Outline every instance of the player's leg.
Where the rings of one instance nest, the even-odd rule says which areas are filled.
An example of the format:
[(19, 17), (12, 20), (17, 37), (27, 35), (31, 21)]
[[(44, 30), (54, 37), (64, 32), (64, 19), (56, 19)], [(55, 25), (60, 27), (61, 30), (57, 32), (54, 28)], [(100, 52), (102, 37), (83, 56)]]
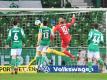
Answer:
[(101, 69), (101, 73), (102, 71), (103, 73), (106, 68), (106, 65), (105, 67), (103, 59), (101, 59), (100, 54), (99, 52), (95, 52), (94, 55), (94, 56), (99, 64)]
[(42, 57), (41, 61), (41, 65), (44, 65), (44, 62), (49, 59), (47, 57), (46, 55), (48, 46), (44, 46), (42, 52), (41, 53)]
[(41, 57), (41, 52), (43, 48), (42, 46), (38, 46), (36, 49), (36, 54), (35, 58), (36, 62), (35, 61), (36, 65), (37, 66), (35, 66), (38, 71), (38, 66), (40, 65)]
[(54, 49), (47, 48), (47, 53), (51, 53), (62, 56), (67, 56), (65, 54), (61, 52)]
[(16, 49), (11, 49), (11, 72), (13, 75), (14, 71), (16, 64)]
[(89, 69), (89, 72), (92, 72), (92, 64), (93, 52), (89, 51), (88, 51), (87, 55), (88, 59), (88, 61), (87, 65)]
[(62, 51), (65, 55), (69, 56), (73, 61), (75, 58), (74, 54), (73, 56), (69, 51), (67, 51), (68, 46), (70, 42), (71, 41), (66, 42), (62, 41), (61, 45), (62, 43)]
[[(43, 68), (43, 66), (46, 66), (50, 63), (48, 63), (49, 61), (46, 55), (48, 46), (44, 46), (42, 52), (41, 53), (42, 57), (41, 60), (40, 67), (39, 67), (41, 71), (45, 72)], [(46, 62), (47, 64), (45, 64)], [(47, 60), (48, 60), (48, 61), (47, 62)]]
[(41, 59), (41, 52), (39, 51), (36, 52), (35, 61), (36, 66), (37, 70), (39, 65), (40, 65)]
[(45, 52), (40, 53), (42, 54), (42, 56), (41, 60), (40, 65), (43, 66), (45, 62), (47, 57)]
[(16, 66), (17, 68), (20, 64), (21, 60), (20, 61), (21, 57), (22, 49), (17, 49), (17, 53), (16, 62)]
[(26, 68), (26, 72), (27, 71), (30, 65), (34, 62), (35, 62), (35, 67), (38, 71), (38, 66), (40, 62), (41, 54), (41, 49), (43, 49), (39, 46), (37, 46), (36, 49), (36, 54), (34, 58), (35, 59), (32, 59), (29, 63)]
[(15, 74), (17, 74), (18, 70), (18, 68), (20, 64), (21, 60), (20, 62), (21, 56), (22, 49), (16, 49), (16, 63), (15, 70)]

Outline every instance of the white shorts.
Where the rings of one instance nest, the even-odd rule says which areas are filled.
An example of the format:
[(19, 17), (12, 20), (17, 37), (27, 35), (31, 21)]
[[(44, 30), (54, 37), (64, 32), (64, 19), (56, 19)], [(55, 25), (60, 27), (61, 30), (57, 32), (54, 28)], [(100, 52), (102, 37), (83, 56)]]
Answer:
[(20, 56), (22, 51), (22, 49), (11, 49), (11, 57), (12, 55), (16, 55)]
[(89, 58), (93, 58), (93, 57), (97, 59), (101, 58), (100, 57), (100, 53), (98, 52), (92, 52), (88, 51), (87, 56)]
[(48, 46), (41, 46), (41, 45), (37, 47), (36, 50), (37, 51), (43, 52), (47, 52), (47, 50)]

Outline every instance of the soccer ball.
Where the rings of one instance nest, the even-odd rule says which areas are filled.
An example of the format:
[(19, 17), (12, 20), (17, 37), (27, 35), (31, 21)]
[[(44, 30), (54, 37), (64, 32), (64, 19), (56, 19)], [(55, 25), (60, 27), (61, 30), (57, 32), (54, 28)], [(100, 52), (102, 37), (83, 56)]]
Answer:
[(39, 20), (35, 20), (35, 25), (40, 25), (41, 23), (41, 21)]

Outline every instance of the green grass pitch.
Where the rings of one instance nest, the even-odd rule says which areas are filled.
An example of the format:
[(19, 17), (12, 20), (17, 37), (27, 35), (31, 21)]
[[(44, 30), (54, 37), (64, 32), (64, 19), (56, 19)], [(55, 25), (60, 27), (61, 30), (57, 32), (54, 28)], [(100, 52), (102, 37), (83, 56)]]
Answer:
[(107, 74), (105, 73), (27, 73), (23, 74), (25, 73), (20, 74), (22, 73), (16, 75), (6, 74), (0, 74), (0, 80), (107, 80)]

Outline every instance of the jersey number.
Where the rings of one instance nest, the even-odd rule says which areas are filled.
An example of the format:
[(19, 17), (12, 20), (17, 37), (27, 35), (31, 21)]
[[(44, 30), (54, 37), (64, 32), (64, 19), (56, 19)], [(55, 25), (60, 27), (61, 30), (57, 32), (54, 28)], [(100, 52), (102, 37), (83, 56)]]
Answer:
[(61, 28), (64, 34), (68, 34), (68, 30), (67, 30), (66, 26), (62, 26)]
[(16, 32), (14, 35), (14, 40), (17, 41), (18, 39), (18, 34)]
[(43, 33), (43, 38), (49, 38), (49, 34), (50, 33), (47, 32)]
[(94, 36), (93, 41), (95, 43), (99, 43), (99, 41), (100, 37), (96, 36)]

